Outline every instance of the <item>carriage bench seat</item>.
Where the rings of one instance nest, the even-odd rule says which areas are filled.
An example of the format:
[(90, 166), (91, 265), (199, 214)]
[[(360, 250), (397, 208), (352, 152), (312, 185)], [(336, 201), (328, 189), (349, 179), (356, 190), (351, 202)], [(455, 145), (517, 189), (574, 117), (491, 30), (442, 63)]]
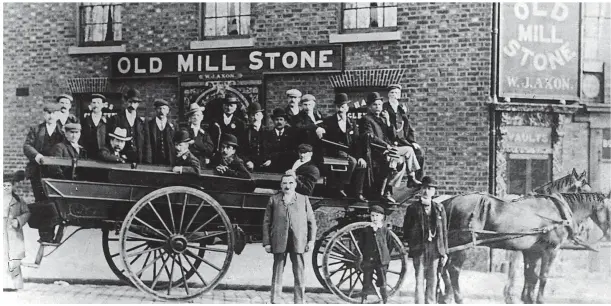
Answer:
[(347, 171), (348, 165), (349, 164), (347, 159), (343, 158), (331, 157), (323, 157), (323, 165), (327, 166), (328, 164), (330, 171), (335, 172), (343, 172)]

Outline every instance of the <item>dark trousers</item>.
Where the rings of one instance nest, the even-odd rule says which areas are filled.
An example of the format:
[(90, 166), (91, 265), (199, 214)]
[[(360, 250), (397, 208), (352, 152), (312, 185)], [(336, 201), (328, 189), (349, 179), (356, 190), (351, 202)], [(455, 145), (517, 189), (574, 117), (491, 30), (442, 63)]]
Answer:
[(388, 182), (387, 178), (390, 172), (389, 165), (388, 161), (386, 160), (386, 156), (379, 154), (372, 154), (372, 160), (373, 164), (367, 166), (372, 168), (373, 176), (373, 180), (369, 189), (369, 195), (373, 198), (380, 197), (382, 194), (382, 189), (386, 190), (385, 186)]
[(437, 272), (440, 256), (440, 255), (437, 249), (435, 238), (432, 242), (424, 242), (424, 249), (422, 253), (413, 256), (413, 267), (414, 265), (416, 283), (415, 284), (415, 303), (420, 304), (424, 303), (429, 304), (436, 304)]
[[(36, 202), (42, 203), (42, 202), (47, 200), (47, 197), (44, 192), (41, 176), (40, 168), (38, 168), (30, 179), (31, 184), (34, 197)], [(41, 241), (49, 242), (53, 240), (54, 236), (54, 225), (44, 224), (47, 222), (42, 222), (38, 227), (39, 237)], [(51, 218), (51, 216), (39, 216), (42, 218), (46, 217)], [(43, 210), (39, 210), (39, 213), (44, 211)]]
[(357, 159), (343, 152), (340, 152), (340, 158), (346, 158), (348, 161), (347, 171), (341, 172), (331, 172), (337, 175), (333, 177), (334, 179), (329, 181), (330, 187), (333, 190), (337, 189), (344, 190), (346, 184), (352, 184), (354, 192), (354, 197), (363, 194), (363, 188), (365, 179), (367, 172), (367, 168), (357, 168)]
[(387, 303), (387, 290), (386, 273), (389, 265), (376, 265), (374, 266), (367, 266), (363, 268), (363, 285), (362, 298), (365, 299), (367, 295), (371, 294), (376, 295), (375, 290), (373, 286), (373, 276), (375, 272), (377, 279), (376, 284), (380, 289), (380, 295), (381, 293), (383, 303)]
[(281, 152), (272, 155), (271, 161), (271, 165), (268, 167), (261, 167), (261, 171), (267, 172), (278, 173), (284, 173), (292, 167), (295, 162), (299, 157), (297, 153), (291, 152)]
[(278, 303), (277, 298), (281, 295), (282, 289), (282, 277), (288, 254), (291, 260), (294, 279), (294, 304), (303, 304), (304, 302), (305, 287), (304, 272), (304, 260), (303, 253), (287, 252), (284, 253), (274, 253), (273, 271), (271, 291), (271, 303)]

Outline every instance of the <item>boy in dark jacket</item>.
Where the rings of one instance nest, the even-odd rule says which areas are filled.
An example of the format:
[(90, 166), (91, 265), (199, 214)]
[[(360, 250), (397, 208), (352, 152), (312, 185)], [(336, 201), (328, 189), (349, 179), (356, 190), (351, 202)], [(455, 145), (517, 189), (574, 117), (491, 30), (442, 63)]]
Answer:
[(376, 295), (376, 291), (373, 285), (373, 274), (375, 271), (377, 278), (376, 284), (379, 288), (383, 303), (386, 304), (388, 296), (387, 291), (386, 274), (390, 260), (390, 254), (389, 243), (392, 239), (391, 233), (384, 223), (385, 217), (385, 211), (380, 205), (373, 205), (370, 209), (371, 226), (364, 228), (360, 236), (360, 246), (363, 256), (363, 289), (361, 295), (361, 303), (366, 303), (367, 297), (370, 294)]

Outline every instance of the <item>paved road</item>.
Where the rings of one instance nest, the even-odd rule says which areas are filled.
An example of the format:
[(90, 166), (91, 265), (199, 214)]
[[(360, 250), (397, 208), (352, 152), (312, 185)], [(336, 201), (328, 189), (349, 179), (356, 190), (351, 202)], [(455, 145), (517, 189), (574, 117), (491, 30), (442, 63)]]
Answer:
[[(23, 291), (15, 293), (4, 293), (3, 296), (27, 303), (50, 303), (54, 302), (71, 303), (149, 303), (153, 301), (148, 296), (129, 286), (118, 286), (115, 275), (109, 269), (102, 253), (101, 242), (101, 230), (83, 230), (69, 240), (54, 253), (45, 258), (38, 269), (24, 268), (24, 274), (29, 281)], [(272, 259), (270, 255), (265, 253), (260, 244), (248, 244), (242, 255), (235, 255), (228, 272), (216, 291), (195, 301), (199, 303), (264, 303), (269, 301), (269, 289)], [(583, 273), (558, 275), (549, 280), (546, 292), (549, 303), (611, 303), (611, 293), (608, 289), (611, 284), (611, 276)], [(503, 303), (502, 291), (506, 276), (500, 273), (484, 273), (465, 270), (460, 279), (466, 303)], [(306, 257), (306, 277), (307, 297), (311, 303), (342, 303), (339, 299), (328, 293), (322, 293), (322, 289), (312, 271), (309, 257)], [(400, 296), (393, 298), (392, 303), (413, 303), (413, 270), (409, 261), (407, 278)], [(37, 248), (37, 233), (31, 229), (25, 228), (27, 256), (25, 261), (33, 261)], [(292, 284), (291, 269), (285, 269), (285, 290), (291, 290)], [(66, 280), (71, 285), (67, 286), (54, 285), (55, 280)], [(292, 295), (286, 292), (283, 302), (292, 303)], [(521, 289), (518, 285), (514, 294), (518, 294)]]

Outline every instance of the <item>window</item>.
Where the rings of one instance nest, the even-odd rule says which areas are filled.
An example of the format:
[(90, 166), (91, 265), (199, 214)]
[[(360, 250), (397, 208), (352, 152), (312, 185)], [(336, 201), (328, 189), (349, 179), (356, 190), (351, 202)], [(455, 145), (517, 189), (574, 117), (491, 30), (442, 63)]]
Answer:
[(345, 31), (366, 29), (367, 30), (396, 28), (397, 24), (397, 2), (356, 2), (352, 3), (343, 3), (343, 16), (342, 27)]
[(217, 38), (222, 37), (245, 36), (250, 35), (251, 9), (251, 4), (246, 2), (217, 3), (210, 2), (203, 4), (204, 8), (202, 13), (203, 27), (203, 32), (204, 38)]
[(584, 3), (585, 7), (584, 20), (584, 59), (594, 59), (599, 60), (606, 59), (605, 54), (608, 57), (610, 45), (609, 45), (610, 37), (607, 32), (610, 27), (611, 29), (611, 3), (601, 3), (590, 2)]
[(507, 163), (509, 183), (508, 194), (524, 195), (534, 189), (551, 181), (551, 159), (549, 155), (525, 154), (509, 154), (508, 165)]
[(84, 3), (79, 6), (79, 19), (80, 39), (81, 45), (89, 46), (102, 45), (114, 45), (122, 43), (122, 24), (121, 15), (123, 8), (121, 4)]

